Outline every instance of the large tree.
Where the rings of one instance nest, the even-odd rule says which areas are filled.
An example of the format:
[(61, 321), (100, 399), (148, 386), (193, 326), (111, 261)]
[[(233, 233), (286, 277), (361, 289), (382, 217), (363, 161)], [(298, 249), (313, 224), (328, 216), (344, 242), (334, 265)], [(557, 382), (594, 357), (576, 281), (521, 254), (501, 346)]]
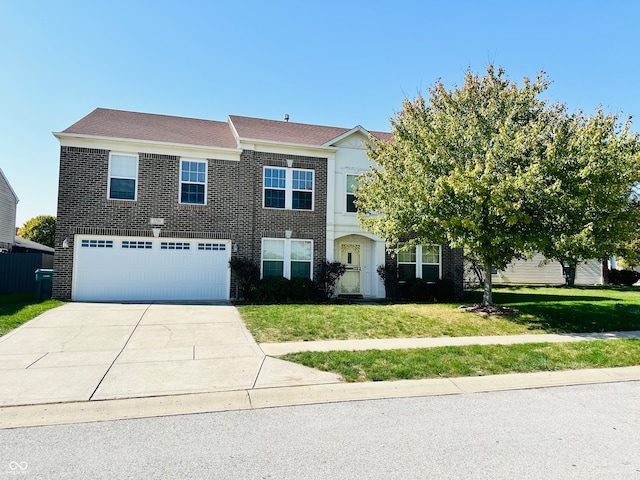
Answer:
[(48, 215), (41, 215), (30, 219), (18, 231), (18, 235), (21, 237), (53, 248), (55, 243), (55, 239), (56, 217)]
[(585, 116), (580, 112), (568, 116), (562, 108), (550, 115), (549, 122), (553, 127), (540, 173), (550, 184), (549, 195), (541, 208), (545, 213), (544, 230), (546, 234), (539, 249), (549, 260), (557, 260), (567, 267), (567, 279), (570, 286), (574, 284), (576, 268), (579, 261), (594, 258), (601, 259), (628, 252), (633, 241), (638, 238), (640, 222), (640, 211), (634, 187), (640, 180), (640, 163), (638, 135), (630, 131), (631, 122), (629, 118), (623, 125), (618, 124), (619, 115), (604, 114), (600, 108), (591, 116)]
[[(493, 266), (500, 268), (536, 249), (543, 237), (543, 214), (538, 207), (547, 194), (548, 184), (539, 172), (546, 148), (542, 139), (549, 139), (548, 103), (539, 96), (550, 85), (542, 72), (534, 81), (525, 78), (521, 86), (507, 78), (504, 70), (490, 65), (482, 78), (468, 70), (462, 86), (448, 90), (440, 80), (431, 88), (428, 102), (420, 95), (414, 100), (404, 100), (403, 108), (391, 121), (394, 142), (375, 141), (368, 153), (375, 165), (362, 176), (357, 194), (359, 218), (363, 227), (385, 238), (391, 246), (403, 241), (416, 244), (449, 242), (452, 247), (459, 247), (482, 262), (485, 272), (491, 272)], [(485, 274), (483, 305), (492, 305), (491, 275)]]

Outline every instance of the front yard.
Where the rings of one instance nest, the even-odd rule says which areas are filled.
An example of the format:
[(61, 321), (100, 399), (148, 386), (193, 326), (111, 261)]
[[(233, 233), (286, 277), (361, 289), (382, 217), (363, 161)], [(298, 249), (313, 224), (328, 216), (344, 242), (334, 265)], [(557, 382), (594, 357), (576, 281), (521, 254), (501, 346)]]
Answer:
[(50, 309), (65, 303), (57, 300), (47, 300), (40, 303), (36, 303), (35, 298), (35, 294), (12, 294), (10, 295), (4, 294), (0, 296), (0, 337), (5, 334)]
[[(496, 304), (513, 307), (521, 312), (517, 315), (500, 317), (496, 316), (489, 317), (459, 310), (461, 303), (449, 304), (336, 305), (253, 305), (239, 307), (240, 312), (254, 338), (259, 342), (307, 341), (316, 340), (417, 337), (504, 335), (522, 334), (596, 332), (623, 330), (640, 330), (640, 291), (631, 288), (583, 287), (579, 288), (547, 287), (501, 287), (494, 290), (494, 300)], [(466, 303), (479, 302), (479, 292)]]
[[(278, 342), (347, 339), (503, 335), (553, 333), (566, 333), (640, 330), (640, 291), (632, 288), (584, 287), (571, 289), (562, 287), (499, 287), (494, 290), (494, 303), (519, 309), (519, 314), (506, 316), (487, 316), (459, 311), (460, 304), (314, 305), (255, 305), (238, 307), (247, 325), (258, 342)], [(426, 349), (316, 352), (304, 352), (286, 355), (284, 359), (323, 370), (339, 373), (348, 381), (369, 381), (487, 375), (505, 373), (640, 365), (640, 340), (621, 340), (579, 342), (578, 343), (470, 346)], [(478, 294), (466, 303), (479, 302)]]

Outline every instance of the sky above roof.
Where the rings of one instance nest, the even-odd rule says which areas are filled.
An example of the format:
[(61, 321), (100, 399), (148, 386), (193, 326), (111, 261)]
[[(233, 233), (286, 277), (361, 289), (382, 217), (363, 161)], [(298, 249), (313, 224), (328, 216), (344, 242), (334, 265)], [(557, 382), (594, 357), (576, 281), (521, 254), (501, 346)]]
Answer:
[(544, 69), (552, 83), (545, 95), (552, 100), (567, 103), (569, 109), (591, 112), (600, 104), (606, 111), (628, 115), (640, 115), (640, 97), (637, 92), (640, 64), (640, 48), (636, 24), (640, 14), (640, 3), (632, 1), (458, 1), (325, 1), (321, 2), (277, 1), (212, 2), (203, 0), (137, 2), (114, 0), (106, 2), (69, 1), (43, 2), (0, 0), (0, 166), (20, 199), (17, 215), (18, 226), (37, 214), (56, 214), (59, 144), (50, 132), (64, 130), (98, 107), (221, 121), (232, 115), (279, 120), (289, 113), (290, 121), (347, 128), (359, 125), (370, 131), (389, 131), (389, 120), (401, 107), (403, 100), (426, 92), (439, 77), (448, 86), (461, 83), (467, 67), (482, 74), (490, 62), (504, 67), (510, 79), (519, 81)]

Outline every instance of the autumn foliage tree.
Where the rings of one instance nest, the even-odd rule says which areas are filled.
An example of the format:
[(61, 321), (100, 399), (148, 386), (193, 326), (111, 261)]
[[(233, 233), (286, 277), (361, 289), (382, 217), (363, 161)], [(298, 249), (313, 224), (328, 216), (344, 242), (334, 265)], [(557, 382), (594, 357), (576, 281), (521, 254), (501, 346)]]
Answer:
[(53, 248), (55, 243), (55, 239), (56, 217), (48, 215), (42, 215), (29, 219), (18, 231), (18, 236)]
[(627, 124), (620, 133), (615, 128), (615, 117), (598, 113), (592, 118), (568, 115), (563, 105), (551, 105), (540, 97), (550, 84), (542, 72), (533, 81), (525, 77), (521, 86), (507, 78), (504, 70), (490, 65), (483, 78), (467, 70), (463, 85), (448, 90), (440, 80), (429, 90), (430, 96), (426, 101), (422, 96), (403, 102), (403, 108), (391, 121), (394, 140), (387, 142), (374, 139), (368, 154), (374, 163), (369, 172), (362, 175), (356, 195), (360, 222), (364, 228), (385, 238), (390, 246), (404, 241), (412, 244), (445, 243), (464, 249), (465, 255), (478, 260), (485, 270), (483, 305), (492, 305), (491, 267), (503, 269), (514, 260), (541, 251), (553, 258), (571, 261), (613, 252), (630, 227), (628, 202), (623, 201), (633, 176), (629, 169), (637, 163), (637, 139), (629, 133)]

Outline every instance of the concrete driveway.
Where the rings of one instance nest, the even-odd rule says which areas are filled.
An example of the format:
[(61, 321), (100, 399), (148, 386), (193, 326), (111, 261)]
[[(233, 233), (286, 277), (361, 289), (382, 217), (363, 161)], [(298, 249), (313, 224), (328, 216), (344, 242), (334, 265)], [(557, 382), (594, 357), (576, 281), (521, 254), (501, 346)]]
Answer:
[(0, 406), (97, 400), (294, 386), (341, 382), (338, 376), (265, 356), (245, 327), (236, 309), (230, 305), (118, 304), (71, 303), (49, 311), (0, 338)]

